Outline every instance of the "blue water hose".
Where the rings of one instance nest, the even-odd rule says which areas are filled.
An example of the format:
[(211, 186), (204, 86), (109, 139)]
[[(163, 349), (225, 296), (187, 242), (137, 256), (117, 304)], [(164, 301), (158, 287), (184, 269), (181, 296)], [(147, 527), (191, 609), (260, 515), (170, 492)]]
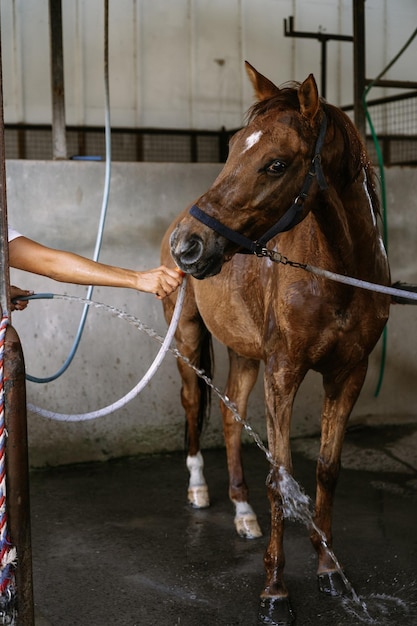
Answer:
[[(105, 99), (105, 148), (106, 152), (105, 167), (105, 177), (104, 188), (100, 219), (93, 258), (93, 260), (97, 262), (99, 258), (101, 249), (105, 223), (107, 214), (110, 187), (111, 171), (111, 134), (110, 111), (109, 80), (108, 45), (108, 0), (105, 0), (104, 39), (104, 77)], [(78, 328), (72, 347), (63, 365), (53, 374), (49, 376), (39, 378), (26, 372), (26, 379), (32, 382), (39, 383), (46, 383), (51, 382), (57, 379), (67, 370), (75, 355), (79, 345), (84, 329), (89, 308), (89, 304), (85, 304), (83, 309)], [(87, 291), (86, 300), (91, 300), (94, 288), (91, 284)]]

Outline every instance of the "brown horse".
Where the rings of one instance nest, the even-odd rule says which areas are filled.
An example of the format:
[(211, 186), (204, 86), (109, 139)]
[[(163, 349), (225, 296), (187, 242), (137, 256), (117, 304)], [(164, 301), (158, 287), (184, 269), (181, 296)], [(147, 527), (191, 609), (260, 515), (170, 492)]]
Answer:
[[(309, 369), (322, 373), (324, 393), (321, 421), (321, 445), (316, 474), (317, 484), (314, 522), (331, 544), (332, 503), (340, 466), (341, 449), (347, 422), (365, 379), (369, 354), (378, 340), (389, 315), (390, 297), (334, 282), (305, 271), (302, 266), (277, 263), (278, 252), (302, 264), (311, 264), (337, 273), (385, 285), (390, 283), (389, 266), (377, 225), (378, 207), (373, 172), (358, 132), (344, 112), (320, 99), (312, 74), (304, 82), (279, 89), (247, 63), (247, 71), (258, 99), (250, 110), (247, 125), (232, 137), (227, 163), (209, 190), (189, 209), (180, 214), (163, 239), (162, 260), (190, 274), (184, 309), (176, 335), (177, 348), (196, 365), (201, 365), (210, 333), (229, 348), (230, 367), (226, 392), (245, 419), (247, 400), (256, 380), (261, 359), (265, 364), (264, 380), (268, 445), (273, 460), (267, 486), (271, 509), (271, 533), (265, 556), (266, 582), (261, 594), (259, 621), (270, 624), (292, 624), (294, 619), (284, 579), (283, 524), (280, 466), (291, 473), (290, 422), (295, 394)], [(197, 506), (208, 505), (199, 441), (198, 417), (202, 395), (195, 372), (179, 361), (182, 383), (182, 401), (188, 424), (189, 443), (187, 464), (191, 473), (189, 499)], [(260, 534), (255, 515), (247, 501), (247, 491), (240, 459), (241, 426), (226, 407), (222, 406), (230, 485), (229, 494), (236, 507), (236, 523), (240, 534), (251, 537)], [(311, 539), (318, 555), (319, 589), (332, 594), (347, 592), (326, 546), (312, 526)], [(165, 314), (169, 321), (174, 300), (165, 302)], [(239, 254), (245, 250), (256, 254)]]

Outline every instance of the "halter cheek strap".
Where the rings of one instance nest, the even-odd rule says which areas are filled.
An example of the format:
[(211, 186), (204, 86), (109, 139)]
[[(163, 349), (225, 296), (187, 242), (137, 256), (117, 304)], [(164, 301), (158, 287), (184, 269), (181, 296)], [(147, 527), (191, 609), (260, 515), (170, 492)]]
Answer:
[(321, 153), (327, 128), (327, 118), (325, 112), (323, 112), (323, 117), (316, 143), (313, 157), (310, 168), (305, 178), (300, 192), (290, 207), (270, 229), (256, 241), (254, 241), (247, 237), (223, 224), (214, 218), (208, 215), (196, 205), (192, 206), (189, 212), (191, 215), (222, 236), (243, 248), (242, 253), (252, 253), (260, 256), (264, 256), (263, 250), (267, 242), (275, 236), (280, 233), (290, 230), (302, 220), (302, 211), (304, 202), (308, 195), (313, 180), (316, 176), (320, 190), (327, 190), (327, 184), (322, 170), (321, 159)]

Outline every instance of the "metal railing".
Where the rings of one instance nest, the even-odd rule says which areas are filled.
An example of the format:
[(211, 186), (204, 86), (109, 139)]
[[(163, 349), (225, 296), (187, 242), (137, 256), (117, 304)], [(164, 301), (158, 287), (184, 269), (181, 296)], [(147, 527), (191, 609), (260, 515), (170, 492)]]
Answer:
[[(229, 138), (236, 131), (228, 131), (223, 128), (218, 131), (178, 129), (148, 128), (112, 128), (112, 161), (195, 162), (224, 162), (227, 158)], [(32, 125), (6, 124), (5, 129), (5, 150), (7, 159), (52, 159), (52, 129), (50, 125)], [(78, 159), (105, 160), (105, 136), (103, 128), (69, 126), (66, 130), (67, 151), (69, 158)]]
[[(385, 166), (401, 165), (417, 166), (417, 91), (410, 91), (397, 95), (368, 101), (367, 105), (382, 153)], [(376, 162), (376, 151), (371, 135), (367, 133), (367, 146), (372, 161)], [(348, 114), (353, 114), (353, 105), (342, 107)]]
[[(112, 128), (112, 161), (155, 162), (191, 162), (196, 163), (223, 162), (227, 159), (229, 139), (238, 129), (228, 130), (224, 128), (217, 131), (202, 130), (151, 128)], [(389, 97), (370, 100), (367, 104), (374, 128), (379, 141), (385, 165), (417, 166), (417, 90)], [(7, 159), (27, 159), (48, 160), (52, 159), (52, 127), (48, 125), (33, 125), (5, 124), (5, 150)], [(103, 128), (68, 126), (66, 130), (67, 151), (70, 158), (77, 159), (105, 160), (105, 134)], [(375, 146), (371, 136), (367, 134), (367, 144), (371, 159), (376, 162)], [(347, 113), (353, 117), (353, 105), (342, 106)]]

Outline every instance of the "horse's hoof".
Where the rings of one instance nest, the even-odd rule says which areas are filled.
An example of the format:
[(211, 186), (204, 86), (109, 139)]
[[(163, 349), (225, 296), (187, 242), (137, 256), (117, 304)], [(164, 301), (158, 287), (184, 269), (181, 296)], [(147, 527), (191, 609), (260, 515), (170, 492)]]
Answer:
[(255, 514), (248, 514), (246, 515), (236, 516), (234, 520), (236, 530), (239, 536), (249, 539), (257, 538), (262, 536), (262, 532), (260, 528)]
[(267, 597), (265, 598), (261, 598), (258, 616), (258, 623), (262, 624), (266, 624), (270, 626), (292, 626), (295, 622), (295, 616), (288, 597)]
[(319, 590), (321, 592), (334, 597), (339, 596), (346, 596), (350, 594), (352, 590), (347, 587), (346, 582), (342, 575), (340, 571), (334, 571), (330, 572), (321, 573), (317, 575)]
[(189, 504), (195, 508), (206, 508), (210, 506), (209, 494), (207, 485), (199, 485), (201, 486), (191, 487), (188, 490), (188, 500)]

